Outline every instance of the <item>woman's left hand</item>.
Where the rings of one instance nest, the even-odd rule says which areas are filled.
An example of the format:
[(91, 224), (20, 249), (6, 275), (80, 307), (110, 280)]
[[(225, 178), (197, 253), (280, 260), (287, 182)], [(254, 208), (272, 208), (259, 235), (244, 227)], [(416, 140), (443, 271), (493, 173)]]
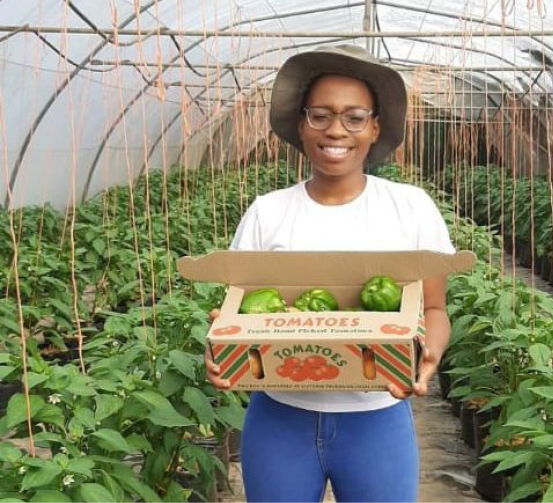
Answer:
[(437, 370), (439, 362), (439, 359), (426, 347), (423, 352), (423, 355), (420, 367), (420, 373), (418, 381), (414, 385), (412, 391), (403, 391), (393, 384), (389, 383), (387, 387), (392, 396), (397, 399), (405, 399), (413, 394), (416, 396), (423, 396), (427, 394), (429, 382)]

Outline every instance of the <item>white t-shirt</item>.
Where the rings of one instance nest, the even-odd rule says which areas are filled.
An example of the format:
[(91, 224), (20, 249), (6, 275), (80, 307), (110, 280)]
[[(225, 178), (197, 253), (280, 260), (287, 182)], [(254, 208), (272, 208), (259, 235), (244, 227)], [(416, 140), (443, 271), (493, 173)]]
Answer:
[[(434, 202), (423, 189), (410, 185), (393, 182), (367, 174), (367, 183), (363, 192), (352, 201), (341, 205), (324, 205), (312, 200), (306, 189), (306, 182), (301, 182), (289, 188), (277, 190), (257, 198), (242, 218), (231, 246), (235, 250), (262, 250), (325, 251), (393, 251), (427, 250), (449, 253), (454, 253), (446, 225)], [(300, 408), (324, 412), (340, 412), (374, 410), (390, 406), (399, 402), (387, 392), (279, 392), (266, 392), (277, 401)]]

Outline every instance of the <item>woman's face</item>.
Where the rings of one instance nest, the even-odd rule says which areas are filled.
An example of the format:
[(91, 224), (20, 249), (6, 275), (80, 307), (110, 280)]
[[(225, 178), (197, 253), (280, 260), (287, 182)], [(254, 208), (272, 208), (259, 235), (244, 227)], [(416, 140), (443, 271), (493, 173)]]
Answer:
[[(363, 130), (359, 132), (349, 132), (336, 117), (326, 129), (322, 130), (313, 129), (308, 123), (307, 118), (303, 115), (298, 126), (305, 153), (312, 163), (315, 170), (324, 175), (335, 177), (340, 177), (359, 170), (363, 171), (364, 162), (371, 146), (377, 139), (380, 131), (377, 117), (371, 117)], [(307, 100), (306, 107), (321, 107), (326, 108), (335, 113), (340, 113), (357, 108), (372, 110), (375, 104), (367, 86), (362, 81), (348, 77), (336, 75), (327, 75), (318, 79), (311, 88)]]

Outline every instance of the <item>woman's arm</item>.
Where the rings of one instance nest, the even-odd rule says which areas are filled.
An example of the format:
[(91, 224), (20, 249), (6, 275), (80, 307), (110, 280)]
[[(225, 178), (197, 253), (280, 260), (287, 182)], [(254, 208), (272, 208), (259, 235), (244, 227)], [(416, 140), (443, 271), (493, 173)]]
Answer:
[[(423, 281), (424, 311), (425, 317), (426, 333), (425, 342), (426, 346), (421, 363), (420, 375), (419, 380), (414, 386), (413, 393), (418, 396), (422, 396), (427, 394), (428, 383), (437, 370), (440, 361), (449, 341), (450, 331), (450, 324), (446, 308), (446, 291), (447, 277), (430, 278)], [(410, 395), (403, 392), (395, 386), (391, 384), (387, 388), (395, 398), (402, 399)]]

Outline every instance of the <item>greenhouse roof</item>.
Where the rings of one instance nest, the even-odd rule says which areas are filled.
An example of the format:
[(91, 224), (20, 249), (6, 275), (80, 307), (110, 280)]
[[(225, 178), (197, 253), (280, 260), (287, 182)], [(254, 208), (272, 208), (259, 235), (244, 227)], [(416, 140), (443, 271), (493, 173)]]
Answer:
[[(246, 99), (254, 90), (270, 86), (277, 68), (287, 57), (310, 47), (348, 42), (369, 47), (375, 55), (399, 69), (410, 87), (427, 101), (459, 113), (459, 103), (450, 96), (456, 93), (472, 96), (463, 102), (465, 116), (478, 119), (486, 106), (498, 103), (494, 96), (510, 92), (536, 103), (553, 88), (553, 13), (546, 10), (546, 0), (513, 1), (399, 0), (293, 2), (289, 0), (204, 0), (196, 3), (189, 0), (119, 0), (96, 2), (80, 0), (28, 2), (5, 0), (0, 3), (0, 99), (6, 174), (0, 183), (0, 196), (5, 205), (19, 205), (45, 201), (79, 202), (108, 184), (121, 183), (152, 165), (176, 162), (182, 153), (182, 137), (211, 128), (212, 120)], [(113, 173), (113, 162), (128, 167)]]

